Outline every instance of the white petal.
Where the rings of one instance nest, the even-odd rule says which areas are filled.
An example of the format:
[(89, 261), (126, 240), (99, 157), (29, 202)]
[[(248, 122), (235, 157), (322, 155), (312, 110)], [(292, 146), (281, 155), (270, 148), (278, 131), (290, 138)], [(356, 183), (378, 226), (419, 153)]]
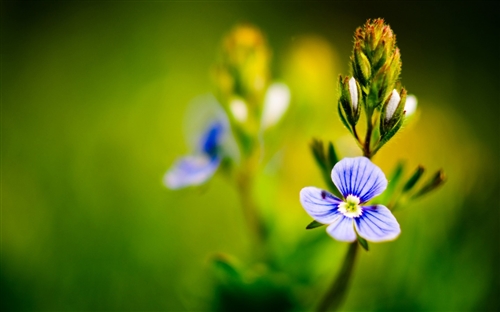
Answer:
[(386, 108), (386, 113), (385, 120), (388, 121), (392, 118), (400, 101), (400, 96), (398, 92), (395, 89), (393, 90)]
[(406, 99), (405, 107), (404, 109), (406, 112), (406, 117), (413, 115), (417, 108), (417, 98), (413, 95), (408, 95)]
[(290, 91), (286, 84), (282, 83), (273, 83), (267, 90), (264, 102), (264, 106), (262, 116), (262, 128), (265, 129), (276, 124), (281, 118), (284, 114), (288, 108), (290, 100)]
[(356, 81), (354, 77), (352, 77), (349, 81), (349, 90), (350, 92), (353, 109), (355, 110), (357, 109), (358, 101), (358, 91)]

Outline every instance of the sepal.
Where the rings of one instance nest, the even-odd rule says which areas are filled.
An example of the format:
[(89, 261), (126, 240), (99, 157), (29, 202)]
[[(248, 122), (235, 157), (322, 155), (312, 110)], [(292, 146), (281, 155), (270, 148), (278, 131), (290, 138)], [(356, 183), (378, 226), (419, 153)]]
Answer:
[(306, 226), (306, 230), (308, 230), (323, 226), (326, 225), (315, 220), (314, 220)]
[(367, 251), (369, 251), (369, 246), (367, 241), (363, 238), (357, 234), (357, 239), (359, 243), (363, 248), (364, 249)]

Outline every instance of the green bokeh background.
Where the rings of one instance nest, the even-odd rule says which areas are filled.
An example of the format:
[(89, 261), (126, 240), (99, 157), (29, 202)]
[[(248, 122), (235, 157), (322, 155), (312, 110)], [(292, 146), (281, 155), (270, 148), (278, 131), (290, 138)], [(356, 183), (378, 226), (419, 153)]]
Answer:
[[(210, 73), (222, 37), (238, 22), (250, 22), (263, 30), (273, 51), (273, 76), (291, 86), (292, 104), (281, 128), (281, 148), (259, 179), (256, 192), (264, 214), (273, 219), (278, 233), (273, 245), (286, 254), (299, 238), (312, 234), (303, 230), (309, 219), (298, 202), (298, 191), (306, 185), (324, 186), (307, 147), (312, 136), (336, 141), (344, 157), (353, 155), (352, 141), (341, 126), (335, 108), (336, 76), (347, 73), (353, 33), (367, 18), (384, 17), (396, 33), (403, 60), (403, 84), (419, 98), (420, 117), (373, 159), (388, 174), (398, 159), (406, 159), (410, 168), (423, 163), (431, 172), (443, 167), (449, 179), (445, 187), (395, 214), (402, 226), (402, 235), (394, 243), (372, 244), (370, 253), (361, 253), (344, 310), (499, 311), (500, 265), (499, 156), (499, 6), (492, 2), (271, 2), (2, 2), (1, 134), (1, 306), (6, 310), (156, 310), (177, 311), (206, 309), (210, 294), (207, 265), (212, 252), (227, 252), (245, 260), (250, 243), (234, 186), (221, 175), (216, 175), (206, 186), (173, 192), (161, 185), (162, 176), (177, 157), (188, 152), (182, 129), (185, 109), (194, 97), (214, 91)], [(338, 267), (346, 246), (325, 236), (324, 250), (314, 255), (319, 297)]]

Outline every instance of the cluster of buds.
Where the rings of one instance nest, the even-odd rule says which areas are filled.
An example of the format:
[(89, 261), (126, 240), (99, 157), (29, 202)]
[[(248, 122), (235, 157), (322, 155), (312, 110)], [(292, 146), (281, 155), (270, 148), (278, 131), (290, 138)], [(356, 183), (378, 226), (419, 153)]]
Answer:
[[(405, 120), (405, 106), (408, 92), (400, 85), (401, 63), (401, 54), (396, 45), (396, 37), (390, 27), (384, 23), (383, 18), (374, 20), (368, 20), (364, 26), (357, 29), (354, 38), (354, 45), (351, 62), (352, 77), (340, 77), (339, 84), (340, 94), (338, 106), (340, 116), (344, 124), (353, 134), (363, 148), (365, 156), (371, 156), (399, 130)], [(363, 143), (356, 133), (356, 125), (360, 115), (360, 107), (364, 107), (368, 121), (366, 138)], [(413, 113), (416, 106), (416, 99), (412, 97), (411, 108)], [(379, 131), (374, 134), (373, 130), (378, 127)]]
[(218, 98), (223, 105), (229, 117), (232, 127), (244, 153), (250, 155), (257, 145), (259, 135), (265, 130), (277, 124), (288, 108), (290, 97), (290, 91), (284, 83), (270, 81), (270, 61), (271, 53), (263, 33), (256, 27), (247, 24), (238, 25), (223, 39), (219, 59), (214, 68), (214, 75)]
[(265, 38), (260, 30), (253, 26), (244, 24), (236, 26), (223, 40), (219, 60), (214, 69), (214, 76), (219, 98), (223, 104), (227, 109), (232, 120), (247, 132), (255, 132), (259, 126), (265, 92), (269, 84), (269, 66), (271, 54)]

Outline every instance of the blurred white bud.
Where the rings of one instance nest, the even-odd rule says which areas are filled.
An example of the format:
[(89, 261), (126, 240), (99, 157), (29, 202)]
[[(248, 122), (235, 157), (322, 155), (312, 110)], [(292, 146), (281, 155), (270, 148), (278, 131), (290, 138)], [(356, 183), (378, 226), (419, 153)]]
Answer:
[(246, 103), (241, 99), (235, 98), (230, 102), (229, 106), (232, 114), (238, 122), (245, 122), (248, 116), (248, 109)]
[(356, 81), (354, 77), (352, 77), (349, 81), (349, 90), (351, 97), (351, 101), (353, 109), (353, 111), (356, 111), (358, 103), (358, 93)]
[(406, 112), (406, 117), (408, 117), (414, 114), (417, 108), (417, 98), (413, 95), (408, 95), (406, 99), (405, 107), (404, 109)]
[(288, 108), (290, 100), (290, 91), (286, 84), (282, 83), (273, 83), (268, 89), (265, 96), (264, 105), (262, 114), (261, 127), (265, 129), (276, 124), (282, 117)]
[(386, 109), (385, 121), (389, 121), (391, 119), (395, 112), (401, 99), (400, 100), (400, 96), (396, 89), (394, 89), (391, 94), (390, 98), (387, 104)]

